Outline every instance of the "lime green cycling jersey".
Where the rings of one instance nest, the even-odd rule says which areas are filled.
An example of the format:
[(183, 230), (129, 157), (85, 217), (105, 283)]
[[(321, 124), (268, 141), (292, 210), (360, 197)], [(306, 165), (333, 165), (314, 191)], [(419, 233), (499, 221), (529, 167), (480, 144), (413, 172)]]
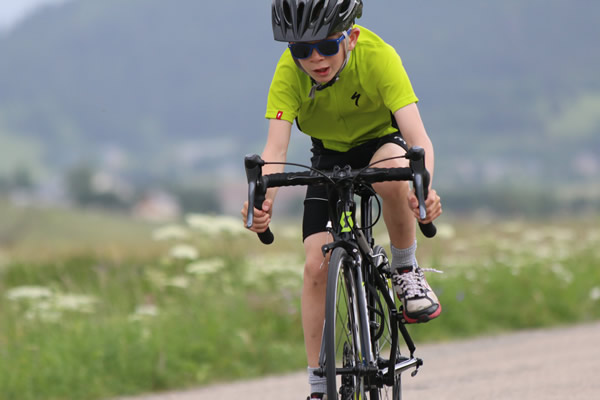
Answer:
[(400, 58), (394, 49), (375, 34), (363, 27), (355, 26), (361, 29), (359, 37), (346, 66), (340, 74), (340, 79), (333, 85), (322, 90), (316, 91), (314, 98), (308, 97), (312, 84), (311, 78), (297, 66), (288, 49), (282, 55), (277, 65), (268, 95), (266, 118), (286, 120), (292, 123), (295, 119), (299, 129), (310, 136), (322, 141), (325, 148), (344, 152), (367, 141), (397, 131), (392, 124), (392, 113), (405, 106), (418, 101)]

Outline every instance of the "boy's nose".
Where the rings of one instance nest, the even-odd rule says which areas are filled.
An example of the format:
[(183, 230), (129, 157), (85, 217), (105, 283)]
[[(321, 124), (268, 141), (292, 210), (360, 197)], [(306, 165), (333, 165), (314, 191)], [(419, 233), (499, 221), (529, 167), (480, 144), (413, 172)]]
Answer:
[(314, 48), (313, 47), (311, 55), (309, 56), (309, 60), (312, 61), (319, 61), (323, 59), (324, 57)]

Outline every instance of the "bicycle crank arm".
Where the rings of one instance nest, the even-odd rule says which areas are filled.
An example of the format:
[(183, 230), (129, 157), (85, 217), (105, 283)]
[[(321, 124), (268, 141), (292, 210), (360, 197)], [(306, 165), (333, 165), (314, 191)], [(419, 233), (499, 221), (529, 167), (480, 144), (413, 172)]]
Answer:
[[(348, 367), (336, 368), (336, 375), (350, 375), (361, 376), (374, 375), (381, 371), (375, 366), (366, 366), (358, 365), (360, 366)], [(313, 374), (320, 377), (325, 377), (326, 375), (324, 368), (318, 368)]]
[[(419, 369), (423, 364), (423, 360), (419, 358), (411, 358), (396, 363), (394, 368), (395, 374), (404, 372), (404, 371), (412, 368), (416, 368), (410, 375), (414, 377), (417, 374)], [(388, 374), (389, 368), (387, 367), (381, 370), (382, 375), (384, 376)]]

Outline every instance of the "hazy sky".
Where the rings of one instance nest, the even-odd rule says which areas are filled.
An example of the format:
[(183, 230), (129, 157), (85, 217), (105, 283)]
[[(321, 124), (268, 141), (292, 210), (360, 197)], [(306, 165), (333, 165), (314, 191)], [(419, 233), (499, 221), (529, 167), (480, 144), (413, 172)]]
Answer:
[(63, 2), (67, 0), (0, 0), (0, 30), (9, 29), (41, 5)]

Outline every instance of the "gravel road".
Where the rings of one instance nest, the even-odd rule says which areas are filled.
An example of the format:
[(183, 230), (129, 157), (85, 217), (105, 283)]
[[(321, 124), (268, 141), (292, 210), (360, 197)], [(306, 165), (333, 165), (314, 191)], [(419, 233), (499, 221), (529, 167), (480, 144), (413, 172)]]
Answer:
[[(460, 400), (508, 399), (513, 400), (577, 400), (582, 399), (589, 400), (600, 399), (600, 323), (589, 324), (548, 330), (528, 331), (492, 337), (487, 337), (470, 340), (419, 346), (416, 355), (424, 359), (424, 365), (417, 376), (412, 378), (408, 372), (403, 375), (403, 400), (447, 399)], [(273, 376), (257, 380), (217, 385), (192, 390), (118, 399), (121, 400), (189, 400), (204, 399), (233, 400), (263, 400), (267, 399), (288, 400), (305, 400), (308, 390), (305, 371), (281, 376)]]

